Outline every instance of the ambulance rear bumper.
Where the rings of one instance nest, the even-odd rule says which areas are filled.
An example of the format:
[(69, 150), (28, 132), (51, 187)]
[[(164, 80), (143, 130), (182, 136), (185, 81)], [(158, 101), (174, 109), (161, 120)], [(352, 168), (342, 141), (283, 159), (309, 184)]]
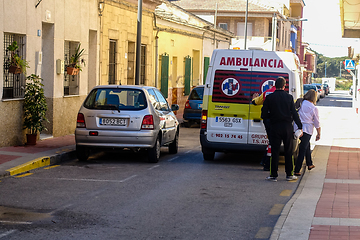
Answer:
[(215, 142), (211, 142), (207, 140), (206, 134), (206, 130), (202, 129), (200, 131), (200, 141), (202, 148), (203, 152), (205, 151), (224, 152), (231, 151), (229, 152), (242, 151), (265, 151), (267, 146), (268, 145), (254, 144), (245, 144), (233, 143)]

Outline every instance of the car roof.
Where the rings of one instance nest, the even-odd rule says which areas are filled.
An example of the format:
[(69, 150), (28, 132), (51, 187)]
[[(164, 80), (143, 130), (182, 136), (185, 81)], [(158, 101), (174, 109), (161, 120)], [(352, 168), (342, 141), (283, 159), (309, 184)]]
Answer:
[(151, 86), (137, 85), (100, 85), (96, 86), (92, 89), (107, 88), (125, 88), (142, 89), (152, 89), (156, 88)]

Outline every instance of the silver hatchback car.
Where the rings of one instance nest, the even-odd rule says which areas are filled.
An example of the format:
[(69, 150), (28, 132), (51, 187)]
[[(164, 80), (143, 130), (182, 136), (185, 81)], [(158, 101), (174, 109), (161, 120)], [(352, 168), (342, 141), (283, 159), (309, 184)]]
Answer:
[(112, 85), (104, 85), (93, 88), (80, 108), (77, 118), (77, 124), (75, 132), (76, 148), (77, 158), (82, 161), (86, 161), (90, 153), (90, 149), (97, 148), (111, 148), (147, 149), (148, 155), (148, 161), (154, 163), (159, 161), (161, 146), (168, 146), (170, 153), (177, 153), (178, 149), (179, 123), (173, 111), (179, 110), (179, 106), (175, 104), (170, 108), (167, 101), (162, 94), (157, 88), (148, 86)]

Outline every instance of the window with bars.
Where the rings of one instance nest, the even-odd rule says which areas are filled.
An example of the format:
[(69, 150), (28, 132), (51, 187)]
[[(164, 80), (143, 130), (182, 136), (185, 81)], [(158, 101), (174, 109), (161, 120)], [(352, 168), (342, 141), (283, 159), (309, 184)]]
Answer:
[(141, 45), (141, 54), (140, 71), (140, 83), (141, 85), (145, 85), (146, 75), (146, 45)]
[(14, 42), (12, 41), (17, 41), (18, 49), (16, 50), (16, 54), (23, 59), (25, 59), (25, 36), (21, 35), (14, 34), (8, 33), (4, 33), (4, 46), (3, 53), (4, 51), (3, 68), (3, 99), (24, 98), (24, 88), (25, 90), (26, 79), (24, 74), (13, 74), (9, 72), (11, 53), (7, 48)]
[(109, 84), (117, 84), (116, 79), (116, 49), (117, 43), (116, 45), (116, 40), (110, 40), (109, 45), (109, 71), (108, 78), (109, 76), (108, 83)]
[(223, 29), (228, 30), (228, 24), (226, 23), (219, 23), (219, 27)]
[(80, 43), (78, 42), (69, 41), (65, 41), (64, 48), (64, 66), (65, 64), (64, 73), (64, 96), (74, 95), (78, 95), (79, 93), (79, 87), (78, 85), (80, 73), (76, 75), (68, 75), (66, 69), (69, 64), (71, 56), (75, 53), (76, 49)]

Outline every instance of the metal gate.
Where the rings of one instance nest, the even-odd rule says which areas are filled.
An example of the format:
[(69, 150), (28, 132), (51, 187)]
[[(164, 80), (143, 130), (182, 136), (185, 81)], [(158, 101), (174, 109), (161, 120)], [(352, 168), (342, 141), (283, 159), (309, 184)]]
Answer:
[(203, 84), (205, 84), (208, 70), (210, 62), (210, 58), (208, 57), (204, 57), (204, 71), (203, 76), (204, 76), (203, 80)]
[(169, 55), (165, 53), (162, 55), (161, 56), (161, 91), (166, 99), (168, 96), (168, 85), (169, 73), (168, 75), (169, 69)]
[(190, 89), (191, 73), (191, 58), (192, 57), (188, 56), (184, 58), (185, 66), (185, 82), (184, 91), (184, 95), (189, 95), (190, 93)]

